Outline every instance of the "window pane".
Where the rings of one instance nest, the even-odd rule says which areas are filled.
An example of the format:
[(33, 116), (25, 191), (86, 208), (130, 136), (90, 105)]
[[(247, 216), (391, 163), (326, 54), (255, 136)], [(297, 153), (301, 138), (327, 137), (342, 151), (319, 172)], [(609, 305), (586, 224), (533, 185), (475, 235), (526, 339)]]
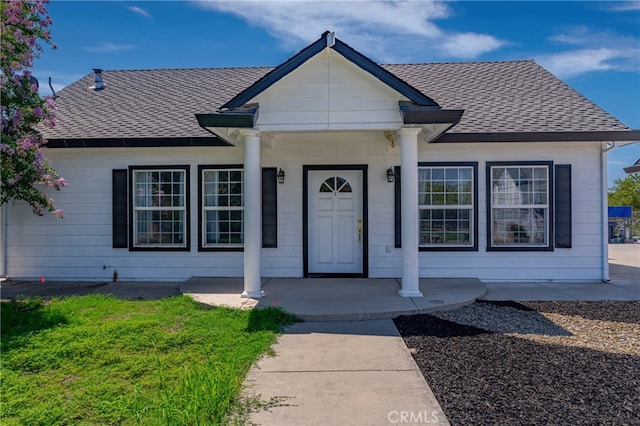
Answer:
[(446, 194), (445, 199), (446, 205), (457, 205), (458, 203), (458, 195), (456, 194)]
[(218, 169), (203, 171), (203, 192), (202, 196), (204, 200), (203, 207), (205, 211), (203, 217), (204, 222), (203, 226), (202, 245), (243, 245), (243, 208), (244, 204), (243, 191), (243, 171), (239, 169)]
[[(471, 220), (473, 208), (473, 167), (421, 167), (419, 171), (418, 194), (420, 209), (420, 245), (473, 245), (471, 238)], [(467, 208), (456, 208), (459, 206), (467, 206)]]
[(186, 172), (182, 170), (134, 170), (133, 175), (133, 186), (135, 191), (134, 204), (134, 246), (154, 245), (163, 246), (184, 246), (185, 240), (185, 178)]
[(431, 198), (431, 204), (434, 205), (444, 205), (444, 194), (440, 193), (434, 193)]
[(434, 181), (440, 181), (444, 180), (444, 169), (439, 168), (435, 168), (431, 170), (432, 175), (431, 180)]
[(231, 215), (226, 211), (207, 211), (205, 215), (205, 244), (243, 244), (243, 211), (233, 211)]
[(334, 188), (334, 179), (336, 178), (330, 178), (326, 180), (325, 180), (321, 186), (320, 191), (321, 192), (325, 193), (328, 192), (333, 192)]
[(467, 245), (471, 244), (471, 223), (469, 219), (469, 209), (443, 209), (438, 210), (420, 210), (420, 245)]
[(420, 193), (419, 196), (419, 202), (418, 200), (419, 205), (428, 205), (432, 204), (431, 197), (431, 195), (427, 193)]
[(548, 245), (547, 229), (548, 201), (548, 166), (531, 166), (527, 167), (492, 167), (492, 223), (492, 245), (496, 246), (505, 245)]
[(180, 245), (184, 243), (184, 211), (168, 211), (164, 210), (158, 211), (135, 211), (136, 229), (135, 239), (137, 245), (153, 244), (158, 245)]
[(547, 245), (546, 228), (546, 224), (547, 209), (503, 209), (495, 208), (492, 212), (493, 245)]

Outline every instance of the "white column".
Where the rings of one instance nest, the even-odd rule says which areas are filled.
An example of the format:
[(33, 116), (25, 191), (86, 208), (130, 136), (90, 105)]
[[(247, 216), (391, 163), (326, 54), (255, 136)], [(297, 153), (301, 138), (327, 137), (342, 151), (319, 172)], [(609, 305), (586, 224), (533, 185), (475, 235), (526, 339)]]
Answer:
[(261, 284), (261, 200), (261, 161), (260, 132), (255, 130), (241, 130), (244, 140), (244, 290), (240, 296), (250, 298), (258, 298), (262, 297)]
[(418, 128), (401, 128), (399, 131), (401, 150), (401, 213), (402, 261), (402, 287), (398, 292), (401, 297), (422, 297), (419, 287), (419, 264), (418, 260), (419, 248), (419, 226), (418, 203), (418, 135), (422, 129)]

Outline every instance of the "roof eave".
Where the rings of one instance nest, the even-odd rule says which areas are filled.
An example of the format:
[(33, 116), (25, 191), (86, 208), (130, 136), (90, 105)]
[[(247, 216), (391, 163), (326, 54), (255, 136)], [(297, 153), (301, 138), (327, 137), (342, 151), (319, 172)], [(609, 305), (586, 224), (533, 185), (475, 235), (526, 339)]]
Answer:
[(442, 124), (447, 123), (453, 126), (459, 122), (465, 110), (446, 110), (418, 105), (407, 104), (406, 102), (400, 102), (400, 111), (404, 125), (413, 124)]
[(151, 137), (129, 138), (53, 138), (47, 139), (46, 147), (55, 149), (60, 148), (143, 148), (166, 147), (186, 147), (191, 146), (195, 147), (214, 146), (227, 146), (230, 144), (219, 137), (213, 136), (207, 137)]
[(439, 137), (434, 143), (474, 143), (497, 142), (595, 142), (618, 141), (640, 141), (640, 130), (628, 130), (624, 131), (577, 131), (555, 132), (502, 132), (470, 133), (446, 133)]
[(213, 113), (195, 114), (197, 120), (200, 126), (206, 129), (213, 128), (253, 128), (256, 123), (258, 115), (258, 107), (254, 106), (249, 108), (245, 108), (240, 110), (230, 110)]

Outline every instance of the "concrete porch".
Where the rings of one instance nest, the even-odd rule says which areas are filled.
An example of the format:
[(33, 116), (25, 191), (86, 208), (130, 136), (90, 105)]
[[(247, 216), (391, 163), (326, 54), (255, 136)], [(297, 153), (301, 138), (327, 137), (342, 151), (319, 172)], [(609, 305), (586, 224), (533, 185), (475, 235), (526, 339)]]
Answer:
[(449, 309), (472, 303), (486, 293), (486, 286), (477, 279), (420, 279), (420, 289), (425, 296), (421, 298), (401, 297), (397, 293), (401, 286), (398, 279), (318, 278), (305, 279), (295, 278), (278, 278), (264, 279), (262, 285), (263, 297), (259, 299), (245, 298), (240, 297), (243, 287), (243, 278), (203, 278), (191, 278), (180, 287), (180, 292), (190, 295), (200, 302), (207, 304), (249, 308), (253, 307), (278, 306), (306, 321), (364, 320), (393, 318), (397, 316), (431, 312), (436, 310)]

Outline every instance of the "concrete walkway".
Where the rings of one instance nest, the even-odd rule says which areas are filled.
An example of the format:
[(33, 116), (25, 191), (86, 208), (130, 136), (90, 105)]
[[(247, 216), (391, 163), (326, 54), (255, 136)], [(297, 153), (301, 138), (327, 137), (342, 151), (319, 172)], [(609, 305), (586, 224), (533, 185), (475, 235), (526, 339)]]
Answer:
[(640, 300), (640, 244), (609, 244), (609, 260), (610, 282), (534, 282), (528, 283), (520, 282), (516, 283), (502, 282), (484, 282), (487, 292), (481, 299), (488, 300), (542, 301), (547, 300), (567, 301), (576, 300), (586, 301), (613, 300), (623, 301), (628, 300)]
[(449, 424), (438, 403), (391, 320), (371, 320), (367, 321), (310, 322), (300, 323), (289, 328), (274, 347), (277, 356), (264, 358), (251, 369), (245, 383), (253, 394), (264, 402), (275, 398), (279, 400), (275, 407), (253, 413), (249, 419), (257, 425), (367, 425), (398, 424)]

